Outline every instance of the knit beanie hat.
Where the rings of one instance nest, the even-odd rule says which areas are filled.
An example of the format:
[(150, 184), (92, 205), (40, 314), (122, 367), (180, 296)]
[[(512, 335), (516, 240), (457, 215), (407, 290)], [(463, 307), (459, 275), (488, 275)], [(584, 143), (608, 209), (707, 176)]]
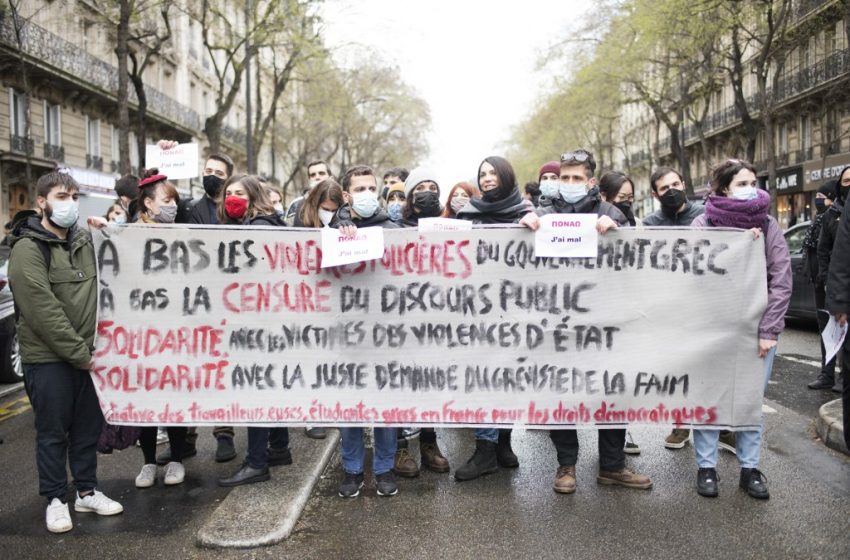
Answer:
[(405, 188), (405, 183), (395, 183), (389, 186), (386, 195), (387, 199), (391, 193), (396, 192), (400, 192), (404, 193), (406, 189)]
[(404, 184), (405, 196), (409, 197), (414, 188), (421, 183), (427, 181), (431, 181), (437, 184), (439, 189), (439, 183), (436, 178), (436, 174), (430, 169), (423, 167), (417, 167), (411, 171), (407, 179)]
[(541, 167), (538, 173), (538, 183), (544, 173), (553, 173), (560, 176), (560, 162), (556, 161), (550, 161)]

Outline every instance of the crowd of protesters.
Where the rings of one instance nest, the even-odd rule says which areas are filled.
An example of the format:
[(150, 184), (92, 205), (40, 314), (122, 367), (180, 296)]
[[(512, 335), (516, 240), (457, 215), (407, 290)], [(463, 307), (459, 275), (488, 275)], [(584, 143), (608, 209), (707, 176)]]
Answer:
[[(281, 191), (256, 176), (235, 173), (233, 160), (224, 154), (211, 154), (202, 168), (204, 195), (197, 200), (182, 200), (168, 178), (152, 168), (141, 178), (126, 176), (116, 182), (117, 199), (103, 218), (88, 218), (89, 225), (175, 223), (339, 228), (350, 234), (361, 227), (416, 228), (420, 219), (439, 217), (470, 221), (474, 224), (516, 224), (536, 231), (540, 216), (551, 214), (596, 214), (599, 234), (626, 227), (730, 227), (749, 230), (753, 238), (765, 237), (768, 304), (753, 339), (753, 352), (763, 359), (762, 377), (767, 385), (791, 292), (790, 256), (778, 223), (769, 215), (770, 195), (758, 186), (755, 169), (746, 161), (729, 159), (714, 167), (709, 194), (701, 202), (689, 200), (682, 176), (672, 167), (657, 168), (650, 177), (651, 194), (660, 208), (639, 222), (633, 211), (635, 184), (627, 175), (614, 171), (600, 174), (591, 152), (576, 148), (541, 166), (537, 177), (521, 191), (510, 162), (494, 155), (480, 162), (474, 180), (443, 184), (430, 168), (391, 168), (380, 175), (366, 165), (352, 166), (335, 179), (328, 163), (317, 159), (306, 166), (310, 187), (284, 210)], [(73, 527), (66, 498), (68, 464), (77, 490), (74, 511), (113, 515), (124, 509), (97, 489), (96, 450), (104, 421), (90, 375), (97, 306), (97, 280), (93, 244), (87, 228), (77, 226), (79, 186), (69, 174), (50, 172), (37, 180), (37, 209), (17, 216), (12, 228), (9, 276), (20, 313), (18, 330), (27, 388), (35, 413), (40, 494), (47, 499), (46, 524), (51, 532), (65, 532)], [(468, 481), (521, 463), (512, 446), (510, 429), (474, 429), (475, 451), (465, 462), (444, 455), (435, 428), (405, 429), (374, 427), (372, 469), (379, 496), (393, 496), (400, 490), (395, 477), (416, 477), (421, 469), (454, 474), (456, 481)], [(819, 295), (818, 304), (844, 323), (850, 310), (850, 223), (843, 208), (850, 186), (850, 169), (846, 169), (832, 189), (823, 190), (810, 267)], [(704, 497), (718, 496), (717, 449), (735, 452), (741, 465), (739, 486), (753, 498), (769, 498), (767, 479), (759, 469), (762, 430), (728, 431), (673, 429), (663, 444), (677, 450), (693, 443), (697, 462), (696, 491)], [(167, 426), (168, 447), (156, 457), (157, 428), (143, 428), (139, 437), (141, 466), (134, 484), (141, 489), (156, 485), (159, 466), (164, 466), (163, 484), (180, 485), (185, 479), (184, 460), (197, 454), (195, 429)], [(232, 475), (219, 481), (222, 487), (268, 481), (270, 466), (292, 464), (288, 428), (249, 427), (246, 458)], [(640, 454), (639, 444), (623, 429), (599, 429), (597, 482), (637, 489), (652, 488), (651, 479), (626, 467), (626, 454)], [(345, 498), (357, 497), (364, 483), (365, 451), (363, 428), (341, 428), (342, 476), (338, 494)], [(575, 429), (550, 430), (557, 465), (552, 482), (555, 493), (575, 493), (579, 441)], [(225, 462), (237, 457), (233, 426), (216, 426), (216, 461)], [(832, 387), (835, 363), (826, 363), (812, 389)], [(306, 427), (307, 437), (326, 438), (326, 428)], [(419, 460), (410, 453), (408, 439), (419, 437)], [(843, 395), (846, 437), (849, 396), (846, 383)]]

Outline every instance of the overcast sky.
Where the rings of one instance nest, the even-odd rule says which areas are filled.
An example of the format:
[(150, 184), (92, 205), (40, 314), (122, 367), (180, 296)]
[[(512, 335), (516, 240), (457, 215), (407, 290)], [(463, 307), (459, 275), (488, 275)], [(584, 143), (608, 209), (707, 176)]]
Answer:
[(576, 27), (582, 11), (593, 3), (571, 0), (442, 0), (420, 1), (396, 0), (328, 0), (323, 9), (329, 47), (358, 43), (377, 49), (386, 61), (399, 66), (403, 77), (431, 107), (432, 127), (429, 135), (430, 157), (425, 163), (434, 168), (443, 186), (474, 177), (481, 159), (489, 155), (501, 155), (511, 127), (530, 113), (535, 99), (549, 88), (551, 78), (534, 70), (544, 50)]

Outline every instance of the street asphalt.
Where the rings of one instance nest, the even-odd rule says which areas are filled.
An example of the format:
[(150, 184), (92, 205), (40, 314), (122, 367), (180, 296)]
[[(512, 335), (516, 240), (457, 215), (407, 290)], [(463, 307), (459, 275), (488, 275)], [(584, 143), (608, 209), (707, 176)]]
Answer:
[[(125, 513), (112, 519), (73, 513), (75, 530), (64, 535), (50, 535), (43, 527), (44, 502), (37, 495), (32, 414), (19, 402), (22, 392), (0, 398), (0, 489), (0, 558), (240, 559), (245, 558), (351, 559), (464, 558), (615, 558), (850, 559), (850, 457), (824, 447), (812, 428), (820, 406), (838, 396), (828, 391), (809, 391), (804, 385), (817, 374), (817, 334), (805, 328), (790, 328), (783, 337), (765, 402), (766, 432), (761, 464), (770, 484), (771, 500), (755, 501), (738, 488), (738, 466), (734, 455), (721, 451), (719, 465), (720, 497), (705, 499), (695, 493), (696, 468), (691, 446), (672, 452), (661, 445), (667, 430), (642, 428), (631, 431), (643, 452), (627, 460), (629, 467), (652, 476), (654, 489), (644, 491), (596, 485), (596, 433), (581, 431), (577, 493), (559, 496), (550, 489), (557, 463), (547, 432), (515, 430), (514, 447), (522, 465), (474, 481), (458, 484), (451, 475), (425, 472), (416, 479), (400, 479), (400, 494), (391, 498), (377, 497), (371, 476), (359, 498), (345, 501), (336, 495), (340, 474), (338, 453), (333, 453), (290, 537), (276, 545), (249, 549), (212, 549), (199, 545), (199, 536), (222, 524), (261, 526), (287, 507), (277, 497), (281, 486), (291, 484), (296, 492), (309, 478), (305, 474), (320, 461), (322, 443), (306, 439), (299, 428), (291, 430), (295, 465), (273, 468), (273, 481), (239, 493), (217, 487), (216, 479), (237, 469), (246, 442), (244, 429), (236, 430), (240, 458), (224, 465), (213, 462), (214, 442), (209, 429), (201, 429), (199, 456), (186, 461), (187, 479), (180, 487), (137, 490), (132, 485), (141, 463), (141, 452), (135, 448), (100, 458), (101, 490), (124, 503)], [(439, 430), (439, 443), (455, 469), (469, 457), (474, 445), (471, 430)], [(411, 452), (418, 458), (418, 441), (412, 441)]]

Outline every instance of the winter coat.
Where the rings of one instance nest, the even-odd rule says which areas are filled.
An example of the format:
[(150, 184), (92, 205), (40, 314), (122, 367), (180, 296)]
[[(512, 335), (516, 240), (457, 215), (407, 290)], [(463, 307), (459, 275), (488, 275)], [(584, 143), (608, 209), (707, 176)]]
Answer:
[(698, 203), (686, 202), (685, 209), (672, 217), (666, 214), (662, 208), (645, 217), (642, 222), (644, 226), (690, 226), (695, 218), (702, 215), (705, 211), (704, 205)]
[(194, 224), (202, 224), (209, 225), (218, 223), (217, 217), (215, 214), (215, 204), (210, 205), (211, 199), (205, 194), (200, 198), (193, 202), (189, 210), (189, 223)]
[[(97, 272), (94, 249), (90, 233), (86, 230), (75, 227), (70, 229), (66, 240), (60, 239), (43, 227), (39, 215), (29, 215), (14, 225), (10, 240), (12, 249), (8, 267), (8, 275), (18, 313), (17, 332), (22, 360), (25, 364), (64, 362), (78, 369), (85, 369), (90, 362), (93, 349), (97, 315)], [(49, 271), (41, 248), (39, 243), (46, 243), (49, 249)]]
[[(784, 317), (789, 306), (792, 288), (792, 281), (790, 255), (782, 230), (774, 218), (768, 215), (768, 226), (764, 236), (767, 274), (768, 302), (759, 324), (758, 334), (760, 339), (777, 340), (784, 329)], [(711, 227), (707, 221), (707, 216), (703, 214), (695, 218), (691, 224), (691, 228), (702, 228)]]
[(540, 205), (536, 210), (537, 216), (542, 216), (550, 214), (575, 214), (579, 213), (590, 214), (595, 214), (599, 217), (604, 216), (608, 216), (619, 226), (630, 226), (628, 220), (622, 212), (612, 204), (602, 200), (596, 188), (595, 188), (588, 192), (588, 195), (574, 204), (569, 203), (560, 198), (551, 199), (541, 196), (540, 201)]
[(821, 219), (821, 226), (817, 246), (817, 269), (816, 284), (826, 284), (829, 272), (831, 256), (835, 243), (843, 210), (841, 206), (834, 202), (819, 218)]
[(850, 313), (850, 217), (848, 213), (849, 204), (845, 204), (841, 217), (838, 221), (834, 238), (834, 245), (829, 263), (827, 273), (826, 296), (826, 309), (831, 313)]
[(515, 189), (507, 198), (493, 202), (486, 202), (480, 197), (473, 197), (457, 214), (457, 219), (472, 221), (475, 224), (489, 225), (500, 224), (516, 224), (527, 214), (534, 212), (534, 207), (530, 201), (521, 197)]

